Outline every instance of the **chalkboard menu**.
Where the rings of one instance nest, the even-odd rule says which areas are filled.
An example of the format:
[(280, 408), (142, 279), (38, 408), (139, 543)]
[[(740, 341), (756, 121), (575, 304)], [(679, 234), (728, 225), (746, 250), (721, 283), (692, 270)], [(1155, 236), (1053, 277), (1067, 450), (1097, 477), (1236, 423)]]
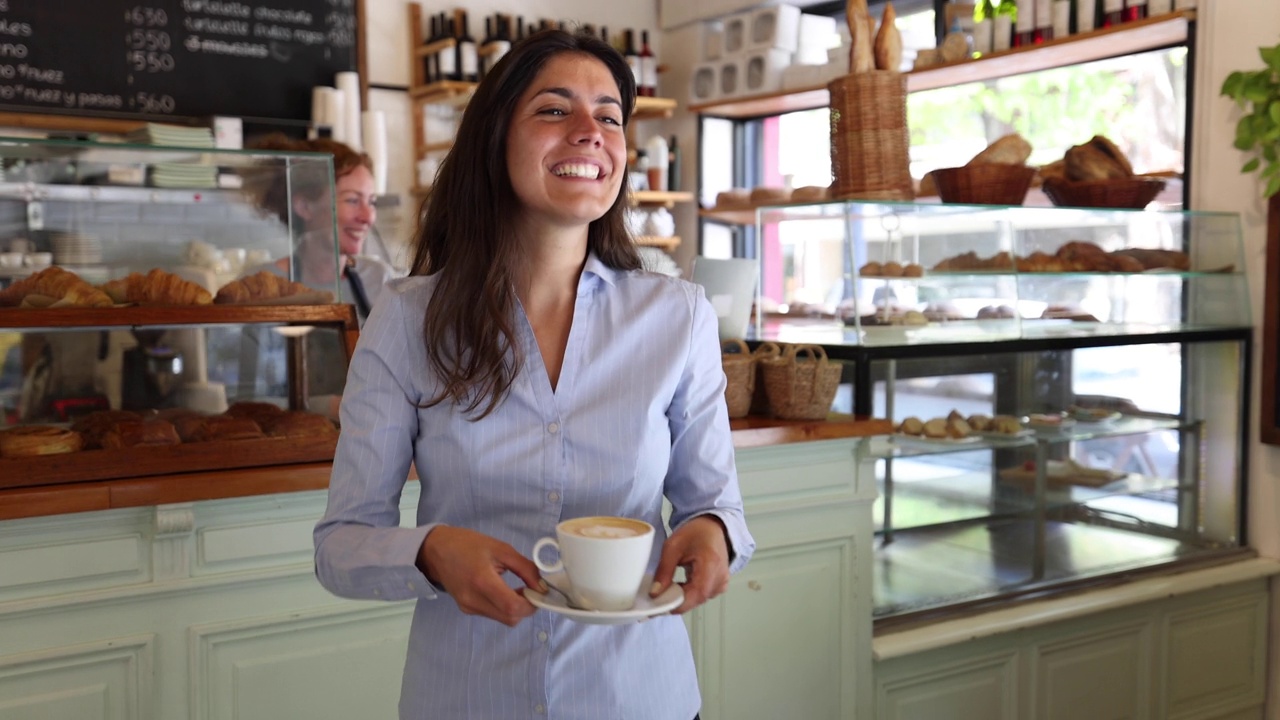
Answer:
[(49, 113), (158, 120), (224, 115), (281, 120), (307, 120), (310, 115), (312, 86), (334, 84), (334, 74), (356, 69), (355, 0), (89, 0), (0, 0), (0, 111)]

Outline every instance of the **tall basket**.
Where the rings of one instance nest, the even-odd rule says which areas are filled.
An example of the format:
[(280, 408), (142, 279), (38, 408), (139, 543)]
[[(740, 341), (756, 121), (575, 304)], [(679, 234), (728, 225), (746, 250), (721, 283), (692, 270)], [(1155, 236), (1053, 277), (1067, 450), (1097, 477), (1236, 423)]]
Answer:
[(909, 166), (909, 137), (906, 108), (906, 76), (896, 71), (878, 70), (843, 76), (829, 83), (832, 182), (831, 195), (833, 199), (910, 200), (914, 195)]

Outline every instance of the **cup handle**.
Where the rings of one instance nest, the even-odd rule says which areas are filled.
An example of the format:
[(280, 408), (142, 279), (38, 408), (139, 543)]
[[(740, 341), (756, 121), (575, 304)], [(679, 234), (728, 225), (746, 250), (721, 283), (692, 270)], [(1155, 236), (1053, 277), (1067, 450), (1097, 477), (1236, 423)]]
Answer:
[(551, 537), (544, 537), (536, 542), (532, 552), (532, 560), (542, 573), (553, 573), (560, 572), (563, 568), (562, 560), (558, 555), (554, 564), (544, 563), (540, 558), (540, 552), (544, 547), (554, 546), (559, 554), (559, 546), (557, 540)]

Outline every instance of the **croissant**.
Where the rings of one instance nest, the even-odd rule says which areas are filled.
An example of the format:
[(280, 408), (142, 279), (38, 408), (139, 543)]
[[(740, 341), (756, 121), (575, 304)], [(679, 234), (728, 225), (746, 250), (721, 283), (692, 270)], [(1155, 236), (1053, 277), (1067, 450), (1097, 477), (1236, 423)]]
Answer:
[(100, 287), (117, 303), (138, 303), (188, 305), (198, 305), (211, 304), (213, 299), (212, 294), (197, 284), (187, 281), (177, 275), (155, 268), (145, 275), (136, 272), (122, 278), (108, 282)]
[(52, 266), (15, 282), (0, 293), (0, 306), (19, 306), (28, 295), (37, 295), (55, 298), (55, 305), (68, 305), (94, 307), (108, 307), (114, 304), (110, 297), (73, 273), (56, 266)]
[(277, 274), (265, 270), (231, 282), (220, 288), (214, 300), (215, 304), (230, 304), (249, 303), (257, 301), (268, 300), (313, 292), (311, 288), (301, 283), (293, 282)]

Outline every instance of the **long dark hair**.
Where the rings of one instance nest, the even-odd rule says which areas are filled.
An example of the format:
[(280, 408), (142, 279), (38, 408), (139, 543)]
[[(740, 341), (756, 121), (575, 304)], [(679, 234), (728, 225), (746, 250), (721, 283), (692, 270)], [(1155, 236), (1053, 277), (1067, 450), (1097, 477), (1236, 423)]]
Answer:
[[(515, 282), (520, 249), (515, 222), (521, 210), (507, 167), (507, 135), (519, 100), (549, 59), (564, 53), (579, 53), (598, 59), (608, 69), (620, 90), (624, 128), (629, 121), (636, 96), (634, 77), (624, 58), (611, 46), (591, 36), (546, 29), (515, 45), (487, 74), (464, 111), (452, 149), (441, 163), (432, 191), (423, 204), (410, 275), (434, 275), (437, 283), (425, 312), (423, 340), (430, 365), (442, 380), (442, 390), (426, 402), (427, 408), (448, 400), (483, 419), (504, 399), (523, 362), (514, 332)], [(641, 268), (641, 261), (623, 219), (627, 206), (627, 184), (624, 179), (617, 198), (603, 216), (588, 225), (588, 248), (606, 265), (623, 271)]]

